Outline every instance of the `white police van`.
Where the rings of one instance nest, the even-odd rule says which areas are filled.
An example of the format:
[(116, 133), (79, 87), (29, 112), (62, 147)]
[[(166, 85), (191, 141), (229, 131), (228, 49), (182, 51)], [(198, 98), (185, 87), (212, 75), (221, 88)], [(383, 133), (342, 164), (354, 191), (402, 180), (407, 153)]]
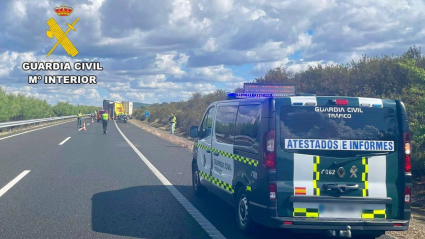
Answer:
[(350, 237), (354, 235), (373, 238), (378, 237), (386, 231), (402, 231), (408, 229), (410, 217), (411, 174), (409, 133), (406, 110), (402, 102), (395, 100), (354, 97), (318, 96), (279, 96), (261, 93), (249, 94), (244, 93), (238, 94), (229, 94), (229, 100), (212, 103), (207, 109), (199, 126), (192, 126), (190, 130), (191, 137), (196, 138), (193, 153), (192, 169), (193, 187), (196, 194), (201, 194), (208, 190), (234, 206), (237, 224), (241, 230), (247, 233), (252, 232), (257, 224), (296, 231), (324, 233), (333, 236)]

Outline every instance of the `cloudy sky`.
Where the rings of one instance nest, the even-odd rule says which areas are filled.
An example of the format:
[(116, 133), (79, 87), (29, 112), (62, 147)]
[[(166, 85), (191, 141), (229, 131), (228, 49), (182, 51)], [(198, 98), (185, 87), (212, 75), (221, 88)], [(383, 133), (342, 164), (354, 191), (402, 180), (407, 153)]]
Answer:
[[(386, 54), (402, 54), (412, 45), (421, 46), (425, 41), (425, 4), (423, 0), (369, 0), (357, 1), (293, 0), (131, 0), (69, 0), (65, 2), (41, 0), (0, 0), (0, 86), (8, 92), (18, 92), (47, 100), (51, 105), (63, 100), (75, 104), (100, 105), (103, 98), (118, 100), (149, 103), (177, 101), (188, 99), (193, 92), (209, 93), (217, 89), (231, 90), (266, 73), (268, 69), (283, 65), (294, 71), (301, 71), (311, 64), (345, 63), (357, 59), (363, 54), (371, 56)], [(94, 61), (100, 62), (104, 70), (100, 72), (41, 72), (41, 74), (97, 74), (98, 85), (29, 85), (27, 74), (38, 74), (22, 70), (22, 62), (37, 62), (57, 61), (61, 62)], [(76, 32), (70, 31), (68, 36), (80, 53), (72, 59), (60, 45), (49, 57), (45, 56), (57, 40), (46, 37), (47, 26), (46, 21), (53, 17), (63, 30), (67, 29), (66, 23), (72, 23), (78, 16), (79, 20), (75, 26)], [(59, 17), (52, 9), (63, 4), (73, 7), (74, 11), (69, 17)]]

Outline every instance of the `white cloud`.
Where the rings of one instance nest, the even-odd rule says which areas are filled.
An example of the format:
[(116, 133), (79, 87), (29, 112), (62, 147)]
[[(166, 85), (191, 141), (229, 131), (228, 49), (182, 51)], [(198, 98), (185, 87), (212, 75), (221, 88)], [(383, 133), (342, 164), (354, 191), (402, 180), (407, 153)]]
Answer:
[(111, 93), (110, 92), (109, 97), (108, 99), (112, 99), (116, 101), (123, 101), (123, 97), (121, 97), (121, 95), (117, 93)]
[(216, 42), (214, 38), (210, 38), (205, 44), (202, 48), (204, 50), (208, 52), (212, 52), (216, 51), (218, 47)]
[(251, 14), (250, 20), (254, 21), (260, 19), (262, 17), (266, 16), (266, 13), (262, 10), (254, 10)]
[(240, 77), (234, 76), (231, 69), (227, 68), (223, 65), (218, 66), (203, 67), (195, 68), (191, 68), (187, 70), (184, 74), (169, 77), (168, 81), (177, 82), (233, 82), (237, 81), (239, 82), (245, 80)]
[[(60, 100), (67, 100), (84, 104), (101, 103), (101, 97), (115, 97), (125, 100), (138, 100), (153, 102), (186, 100), (195, 91), (211, 92), (217, 89), (235, 88), (244, 82), (265, 74), (269, 69), (281, 66), (294, 71), (304, 70), (310, 65), (320, 64), (343, 63), (359, 59), (362, 55), (401, 54), (413, 45), (420, 46), (425, 40), (425, 33), (423, 29), (425, 2), (417, 0), (336, 1), (318, 0), (295, 1), (267, 0), (147, 0), (141, 1), (87, 0), (70, 3), (75, 11), (67, 18), (56, 17), (53, 8), (63, 3), (44, 0), (39, 1), (23, 0), (5, 0), (0, 2), (0, 85), (12, 92), (22, 92), (54, 102)], [(90, 72), (97, 75), (99, 84), (94, 86), (37, 85), (32, 87), (27, 84), (27, 72), (20, 70), (23, 61), (65, 61), (74, 62), (79, 60), (88, 61), (100, 61), (104, 68), (104, 72)], [(45, 37), (47, 28), (46, 21), (52, 16), (64, 30), (66, 23), (80, 17), (75, 30), (67, 35), (80, 53), (74, 58), (69, 58), (59, 46), (48, 59), (46, 55), (56, 40)], [(238, 71), (237, 77), (232, 70), (239, 67), (247, 72)], [(43, 74), (63, 74), (63, 72), (43, 72)], [(73, 71), (68, 74), (87, 74)]]
[(263, 76), (267, 73), (269, 69), (271, 69), (279, 67), (284, 67), (290, 63), (291, 62), (290, 60), (286, 58), (285, 60), (273, 62), (263, 63), (256, 64), (251, 71), (251, 75), (252, 74), (255, 76)]
[(323, 66), (330, 65), (334, 65), (337, 63), (330, 61), (331, 62), (319, 61), (309, 61), (311, 62), (300, 63), (288, 65), (286, 66), (288, 71), (292, 71), (292, 72), (296, 73), (307, 70), (309, 66), (315, 66), (319, 65)]

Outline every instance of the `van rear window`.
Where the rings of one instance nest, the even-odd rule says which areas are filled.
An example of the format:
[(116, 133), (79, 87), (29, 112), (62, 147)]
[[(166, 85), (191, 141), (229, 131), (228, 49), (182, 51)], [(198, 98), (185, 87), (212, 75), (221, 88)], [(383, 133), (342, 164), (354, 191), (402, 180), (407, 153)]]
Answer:
[(280, 127), (281, 147), (288, 152), (340, 157), (367, 154), (378, 151), (395, 151), (396, 141), (396, 122), (395, 110), (392, 108), (378, 108), (341, 106), (335, 107), (313, 107), (305, 106), (301, 107), (287, 106), (282, 106), (280, 114)]

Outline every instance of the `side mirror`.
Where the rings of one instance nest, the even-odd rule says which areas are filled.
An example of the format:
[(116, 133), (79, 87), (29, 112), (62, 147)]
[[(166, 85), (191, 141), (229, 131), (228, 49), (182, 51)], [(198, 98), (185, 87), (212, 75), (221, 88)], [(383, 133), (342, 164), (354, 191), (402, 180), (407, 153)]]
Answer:
[(197, 138), (198, 136), (198, 126), (192, 126), (191, 125), (189, 134), (191, 138)]

